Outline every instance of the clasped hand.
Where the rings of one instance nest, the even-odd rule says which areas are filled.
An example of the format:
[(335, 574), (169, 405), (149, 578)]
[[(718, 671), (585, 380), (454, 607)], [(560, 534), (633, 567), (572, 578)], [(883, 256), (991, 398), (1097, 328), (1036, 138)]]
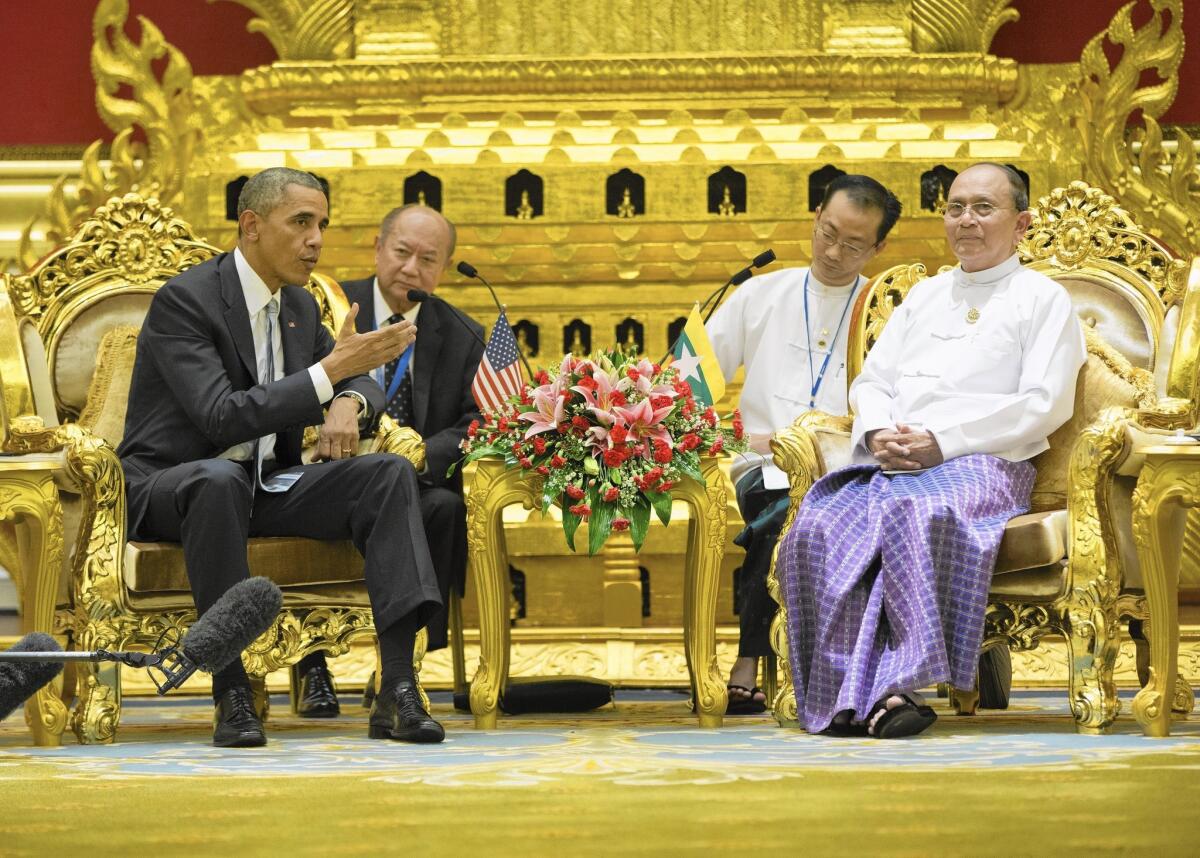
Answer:
[(882, 429), (868, 433), (867, 446), (882, 468), (890, 470), (916, 470), (935, 466), (943, 463), (943, 457), (938, 444), (932, 433), (915, 429), (904, 424), (900, 424), (893, 430)]

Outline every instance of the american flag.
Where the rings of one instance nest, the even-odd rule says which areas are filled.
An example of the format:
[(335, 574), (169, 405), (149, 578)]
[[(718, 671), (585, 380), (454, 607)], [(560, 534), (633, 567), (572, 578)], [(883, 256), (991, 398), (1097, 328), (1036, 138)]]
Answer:
[(501, 409), (509, 396), (521, 394), (524, 384), (520, 367), (516, 340), (503, 309), (492, 330), (472, 385), (472, 394), (481, 411)]

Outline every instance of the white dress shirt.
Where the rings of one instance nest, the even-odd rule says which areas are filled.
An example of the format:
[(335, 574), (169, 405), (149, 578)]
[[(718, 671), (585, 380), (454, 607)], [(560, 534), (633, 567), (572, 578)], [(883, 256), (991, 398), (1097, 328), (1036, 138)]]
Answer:
[[(380, 288), (377, 276), (373, 281), (373, 301), (375, 324), (377, 330), (385, 326), (386, 321), (395, 313), (388, 304)], [(402, 318), (415, 325), (422, 306), (421, 302), (415, 304), (410, 310), (402, 314)], [(380, 366), (373, 371), (372, 375), (386, 394), (387, 388), (385, 381), (385, 366)], [(414, 353), (410, 358), (407, 371), (411, 373), (415, 364), (415, 348)]]
[[(273, 342), (269, 344), (274, 353), (275, 378), (265, 379), (268, 367), (267, 359), (268, 305), (274, 296), (263, 280), (253, 269), (239, 248), (234, 250), (234, 260), (241, 284), (252, 331), (257, 363), (257, 373), (260, 386), (284, 377), (284, 361), (279, 317), (276, 318)], [(319, 361), (308, 368), (319, 401), (323, 404), (331, 400), (334, 394), (333, 386)], [(232, 446), (219, 457), (236, 460), (248, 460), (254, 457), (254, 440)], [(264, 460), (274, 459), (275, 435), (271, 434), (260, 439)], [(282, 312), (282, 300), (280, 304), (278, 312)]]
[[(782, 430), (811, 407), (835, 415), (847, 414), (846, 343), (852, 304), (867, 280), (860, 276), (853, 285), (832, 289), (813, 278), (806, 267), (781, 270), (752, 278), (736, 290), (705, 325), (726, 381), (731, 381), (740, 365), (746, 369), (739, 405), (745, 427), (750, 435), (763, 436)], [(763, 467), (764, 484), (769, 488), (786, 488), (786, 476), (770, 459), (752, 451), (735, 457), (730, 469), (734, 484), (755, 467)], [(815, 398), (811, 391), (827, 355), (830, 359)], [(804, 284), (808, 278), (808, 333), (805, 329)]]
[(1072, 415), (1077, 375), (1087, 356), (1081, 327), (1065, 289), (1044, 275), (1023, 268), (1015, 254), (996, 267), (968, 274), (959, 267), (917, 284), (889, 320), (850, 390), (850, 402), (855, 415), (852, 442), (855, 462), (874, 463), (862, 440), (867, 432), (916, 422), (934, 435), (945, 460), (973, 453), (988, 453), (1014, 462), (1028, 459), (1048, 448), (1047, 437)]

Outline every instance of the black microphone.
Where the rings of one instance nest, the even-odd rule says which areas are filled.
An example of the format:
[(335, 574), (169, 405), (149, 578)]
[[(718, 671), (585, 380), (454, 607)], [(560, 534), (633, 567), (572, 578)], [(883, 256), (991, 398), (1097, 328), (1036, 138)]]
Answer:
[[(58, 675), (62, 670), (62, 663), (29, 660), (13, 663), (0, 663), (0, 722), (17, 709), (29, 698)], [(6, 653), (48, 653), (61, 652), (61, 647), (53, 637), (43, 633), (36, 632), (25, 635)]]
[[(460, 260), (455, 269), (461, 274), (469, 278), (476, 279), (483, 283), (487, 288), (499, 313), (504, 313), (505, 309), (491, 285), (470, 263)], [(535, 375), (523, 353), (518, 349), (518, 354), (527, 372), (531, 384)]]
[[(52, 639), (43, 635), (38, 640), (40, 648), (33, 651), (19, 651), (16, 647), (0, 654), (0, 668), (7, 662), (23, 667), (46, 662), (114, 662), (148, 669), (160, 695), (180, 685), (198, 669), (215, 674), (241, 656), (241, 652), (272, 625), (282, 606), (282, 593), (274, 583), (265, 578), (255, 577), (238, 583), (225, 592), (191, 627), (179, 643), (149, 653), (100, 650), (90, 651), (62, 651)], [(4, 688), (0, 685), (0, 701), (6, 700)], [(45, 638), (54, 646), (44, 646)]]
[(469, 326), (466, 321), (455, 308), (439, 296), (417, 289), (410, 289), (407, 293), (407, 299), (412, 302), (417, 303), (421, 303), (432, 299), (445, 304), (455, 318), (472, 336), (472, 337), (486, 349), (486, 344), (476, 331)]
[[(703, 322), (707, 323), (722, 301), (726, 292), (730, 286), (739, 286), (751, 277), (755, 268), (761, 268), (775, 261), (776, 257), (772, 249), (767, 249), (753, 258), (749, 265), (733, 274), (725, 283), (707, 296), (700, 306)], [(667, 353), (660, 359), (659, 364), (663, 364), (672, 352), (675, 343), (671, 343)], [(705, 315), (704, 313), (710, 302), (714, 303)]]

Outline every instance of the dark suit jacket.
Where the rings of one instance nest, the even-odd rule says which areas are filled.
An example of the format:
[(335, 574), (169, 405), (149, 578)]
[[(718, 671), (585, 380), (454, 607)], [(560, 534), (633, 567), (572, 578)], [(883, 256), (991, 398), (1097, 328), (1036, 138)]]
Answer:
[[(300, 464), (303, 428), (323, 423), (324, 413), (306, 369), (333, 350), (334, 340), (321, 323), (316, 302), (302, 287), (286, 286), (282, 289), (279, 322), (284, 358), (284, 378), (269, 384), (259, 384), (251, 325), (233, 254), (226, 252), (169, 280), (156, 292), (139, 336), (123, 439), (118, 451), (125, 472), (131, 533), (142, 518), (157, 472), (183, 463), (216, 457), (231, 446), (276, 433), (275, 457), (282, 467)], [(353, 389), (365, 397), (374, 414), (383, 411), (384, 394), (368, 375), (347, 378), (334, 386), (335, 393)]]
[[(468, 331), (467, 326), (482, 339), (484, 329), (473, 320), (442, 300), (431, 300), (424, 303), (419, 315), (413, 369), (414, 428), (424, 439), (426, 446), (427, 470), (419, 479), (429, 485), (461, 487), (461, 470), (448, 481), (446, 475), (447, 468), (462, 456), (459, 446), (471, 421), (481, 418), (470, 389), (482, 357), (483, 347)], [(342, 283), (347, 299), (360, 305), (356, 324), (360, 333), (376, 329), (372, 278)]]

